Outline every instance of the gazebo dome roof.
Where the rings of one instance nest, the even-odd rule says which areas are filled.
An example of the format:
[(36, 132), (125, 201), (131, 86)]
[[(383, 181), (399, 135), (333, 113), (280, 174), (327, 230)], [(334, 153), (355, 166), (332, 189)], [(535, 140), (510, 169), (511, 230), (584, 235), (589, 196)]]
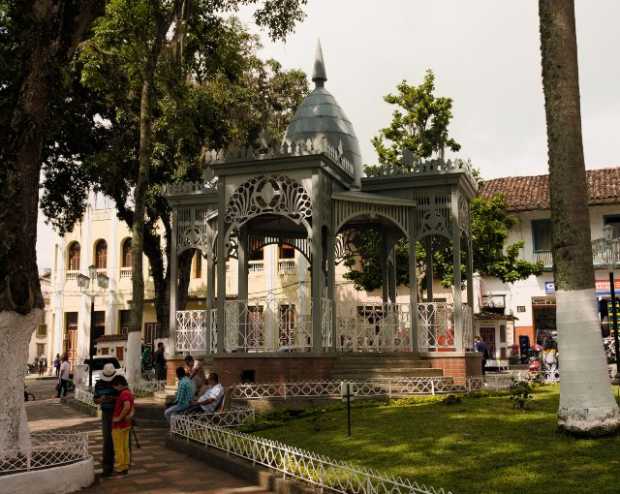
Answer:
[(287, 128), (284, 141), (290, 143), (295, 143), (324, 137), (330, 145), (337, 149), (341, 143), (344, 156), (355, 166), (355, 177), (361, 177), (362, 162), (359, 143), (352, 124), (336, 100), (324, 86), (327, 79), (320, 41), (317, 48), (312, 80), (315, 84), (315, 89), (302, 101)]

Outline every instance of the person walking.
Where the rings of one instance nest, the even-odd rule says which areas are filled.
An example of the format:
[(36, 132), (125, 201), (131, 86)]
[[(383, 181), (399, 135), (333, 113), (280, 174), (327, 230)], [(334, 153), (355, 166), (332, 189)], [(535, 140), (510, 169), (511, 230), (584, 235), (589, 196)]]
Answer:
[(111, 383), (117, 375), (117, 371), (112, 363), (106, 363), (103, 368), (101, 378), (96, 382), (93, 396), (94, 402), (100, 406), (101, 412), (101, 427), (103, 439), (102, 464), (102, 476), (107, 477), (112, 475), (114, 471), (114, 450), (112, 434), (113, 418), (113, 414), (118, 393)]
[(117, 375), (112, 379), (111, 384), (118, 394), (115, 401), (112, 422), (112, 436), (114, 448), (114, 471), (118, 474), (123, 476), (128, 474), (130, 463), (130, 450), (129, 445), (130, 437), (131, 423), (134, 411), (134, 396), (128, 388), (127, 380), (121, 375)]
[(157, 350), (153, 353), (153, 366), (155, 370), (156, 378), (158, 381), (162, 381), (166, 380), (166, 367), (165, 350), (163, 342), (158, 342), (157, 346)]
[(489, 357), (489, 350), (487, 344), (477, 335), (474, 340), (474, 350), (477, 352), (482, 354), (481, 359), (481, 370), (483, 377), (486, 372), (486, 363)]
[(184, 367), (177, 367), (176, 372), (178, 380), (178, 386), (175, 400), (172, 405), (167, 408), (164, 413), (166, 420), (170, 423), (172, 416), (188, 409), (193, 398), (193, 386), (191, 381), (186, 374)]
[(58, 378), (59, 378), (60, 369), (61, 365), (61, 359), (59, 354), (57, 354), (53, 362), (53, 364), (55, 371), (55, 377)]
[(42, 376), (44, 375), (47, 368), (47, 360), (45, 356), (42, 356), (39, 360), (39, 367), (38, 372), (39, 370), (39, 375)]
[(66, 396), (67, 392), (68, 385), (70, 380), (70, 374), (71, 366), (69, 362), (67, 354), (63, 354), (59, 371), (59, 376), (57, 388), (58, 391), (57, 396), (59, 398), (62, 396)]

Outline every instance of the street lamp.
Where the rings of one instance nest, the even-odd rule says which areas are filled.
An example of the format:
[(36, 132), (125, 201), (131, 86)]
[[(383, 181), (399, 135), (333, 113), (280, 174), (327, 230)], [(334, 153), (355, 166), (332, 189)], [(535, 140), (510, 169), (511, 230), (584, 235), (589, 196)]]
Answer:
[(618, 319), (615, 290), (614, 268), (619, 259), (620, 251), (620, 238), (614, 236), (614, 227), (611, 225), (606, 225), (603, 229), (603, 238), (592, 241), (593, 249), (593, 254), (600, 257), (604, 265), (608, 265), (609, 273), (610, 294), (611, 302), (611, 315), (612, 327), (614, 334), (614, 339), (616, 366), (616, 372), (615, 381), (620, 380), (620, 342), (618, 332)]
[(97, 288), (105, 289), (108, 287), (109, 277), (102, 273), (98, 273), (95, 266), (92, 265), (88, 268), (90, 276), (86, 276), (80, 273), (77, 280), (79, 286), (82, 294), (89, 296), (91, 301), (90, 312), (89, 350), (89, 389), (92, 389), (92, 379), (94, 352), (94, 327), (95, 323), (94, 318), (94, 304), (97, 293)]

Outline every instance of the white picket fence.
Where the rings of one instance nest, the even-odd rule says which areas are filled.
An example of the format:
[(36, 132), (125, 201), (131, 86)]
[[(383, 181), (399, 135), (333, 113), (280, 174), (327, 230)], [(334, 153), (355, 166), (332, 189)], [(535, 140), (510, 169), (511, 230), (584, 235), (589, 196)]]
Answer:
[(304, 482), (336, 493), (349, 494), (451, 494), (443, 489), (425, 486), (413, 481), (396, 477), (390, 477), (366, 468), (355, 466), (305, 450), (256, 436), (242, 433), (193, 419), (191, 415), (178, 415), (173, 417), (170, 431), (172, 435), (199, 443), (247, 460), (280, 473), (286, 478), (294, 478)]

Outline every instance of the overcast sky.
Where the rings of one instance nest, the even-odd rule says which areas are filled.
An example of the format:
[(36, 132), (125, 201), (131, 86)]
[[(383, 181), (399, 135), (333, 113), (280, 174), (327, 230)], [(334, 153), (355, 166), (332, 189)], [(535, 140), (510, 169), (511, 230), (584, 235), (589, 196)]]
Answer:
[[(264, 36), (262, 56), (276, 58), (287, 68), (301, 68), (310, 75), (317, 37), (321, 39), (328, 76), (326, 87), (335, 97), (353, 123), (360, 142), (364, 163), (373, 163), (376, 158), (369, 140), (390, 121), (391, 108), (381, 99), (403, 79), (416, 84), (422, 81), (425, 69), (431, 68), (437, 77), (437, 94), (454, 98), (451, 133), (462, 146), (460, 156), (471, 160), (485, 178), (546, 173), (546, 143), (536, 0), (309, 0), (306, 9), (307, 17), (286, 42), (271, 43)], [(620, 126), (620, 62), (617, 56), (620, 46), (620, 0), (576, 0), (576, 9), (584, 147), (587, 169), (620, 164), (616, 135)], [(51, 232), (40, 220), (38, 258), (40, 267), (50, 266)], [(250, 19), (245, 10), (241, 18)]]

